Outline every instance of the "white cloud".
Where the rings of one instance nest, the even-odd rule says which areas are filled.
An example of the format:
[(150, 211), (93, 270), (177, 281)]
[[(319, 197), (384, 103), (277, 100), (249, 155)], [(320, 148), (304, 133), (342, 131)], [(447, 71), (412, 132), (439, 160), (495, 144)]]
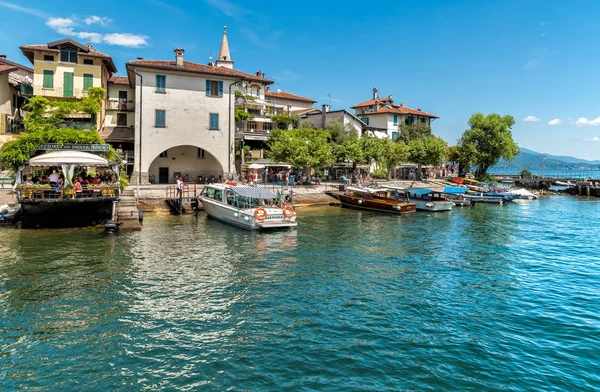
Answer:
[[(75, 31), (77, 23), (74, 19), (70, 18), (51, 17), (46, 21), (46, 25), (61, 34), (81, 39), (94, 43), (105, 43), (111, 45), (116, 45), (128, 47), (138, 47), (147, 45), (147, 36), (127, 33), (115, 33), (103, 34), (95, 32)], [(98, 23), (104, 25), (108, 24), (111, 20), (107, 18), (103, 17), (92, 16), (85, 19), (87, 25)]]
[(600, 137), (596, 137), (598, 136), (587, 139), (585, 139), (583, 140), (594, 142), (600, 142)]
[(3, 1), (0, 1), (0, 6), (3, 7), (22, 12), (27, 13), (31, 15), (36, 16), (42, 18), (46, 18), (50, 16), (46, 13), (42, 11), (30, 8), (23, 7)]
[(55, 30), (59, 33), (65, 35), (69, 35), (73, 34), (73, 27), (77, 24), (70, 18), (61, 18), (51, 17), (46, 21), (46, 25)]
[(587, 125), (592, 126), (596, 126), (600, 125), (600, 116), (592, 120), (589, 119), (584, 117), (582, 118), (578, 118), (576, 122), (574, 123), (578, 126), (583, 126)]
[(106, 26), (113, 20), (107, 17), (101, 17), (94, 15), (87, 17), (84, 20), (87, 25), (99, 24), (102, 26)]
[(148, 45), (146, 40), (147, 36), (142, 35), (138, 35), (127, 33), (114, 33), (110, 34), (106, 34), (103, 38), (104, 42), (110, 45), (117, 45), (129, 47), (139, 47)]
[(538, 117), (534, 116), (528, 116), (522, 121), (529, 122), (536, 122), (541, 120)]
[(558, 118), (554, 119), (548, 122), (548, 125), (552, 126), (554, 125), (558, 125), (562, 123), (563, 122), (559, 119)]

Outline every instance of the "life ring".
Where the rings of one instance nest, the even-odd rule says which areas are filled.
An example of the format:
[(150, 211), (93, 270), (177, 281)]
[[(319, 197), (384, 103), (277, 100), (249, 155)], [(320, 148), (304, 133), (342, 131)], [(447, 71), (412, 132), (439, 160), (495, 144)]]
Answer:
[(226, 184), (229, 185), (236, 186), (236, 182), (234, 181), (226, 181)]
[(254, 215), (255, 219), (261, 221), (265, 220), (267, 216), (267, 212), (264, 208), (260, 207), (255, 210)]
[(288, 218), (294, 217), (293, 216), (295, 211), (293, 207), (289, 205), (286, 205), (283, 209), (283, 215)]

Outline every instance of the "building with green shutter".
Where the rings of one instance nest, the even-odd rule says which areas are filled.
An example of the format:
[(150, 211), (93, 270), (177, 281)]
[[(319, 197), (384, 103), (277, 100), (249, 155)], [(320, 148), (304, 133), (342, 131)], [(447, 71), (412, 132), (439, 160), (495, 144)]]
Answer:
[[(108, 82), (113, 73), (118, 72), (111, 57), (94, 49), (91, 44), (82, 44), (70, 38), (66, 38), (45, 44), (33, 45), (24, 45), (20, 47), (23, 54), (30, 60), (34, 67), (33, 78), (33, 95), (40, 96), (55, 100), (75, 100), (84, 98), (91, 87), (101, 87), (108, 91)], [(96, 117), (86, 114), (74, 114), (66, 121), (74, 128), (101, 130), (105, 118), (107, 102), (103, 101), (100, 113)]]

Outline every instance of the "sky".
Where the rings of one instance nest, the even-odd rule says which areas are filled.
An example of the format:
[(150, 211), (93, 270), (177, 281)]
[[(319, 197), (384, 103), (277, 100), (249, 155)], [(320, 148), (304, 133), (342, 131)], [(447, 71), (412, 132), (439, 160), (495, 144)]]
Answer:
[(65, 37), (71, 37), (83, 43), (91, 42), (97, 50), (111, 55), (120, 74), (125, 74), (125, 63), (138, 57), (149, 59), (174, 59), (173, 48), (184, 47), (186, 60), (206, 64), (210, 55), (217, 59), (225, 24), (235, 69), (250, 73), (260, 70), (276, 82), (273, 88), (312, 98), (335, 109), (348, 109), (355, 104), (372, 98), (372, 87), (378, 87), (380, 96), (393, 95), (394, 102), (439, 115), (432, 125), (433, 132), (453, 145), (468, 126), (469, 117), (475, 112), (508, 114), (514, 117), (513, 136), (519, 145), (540, 152), (595, 160), (600, 158), (600, 45), (600, 1), (473, 0), (401, 1), (368, 3), (351, 1), (307, 0), (300, 3), (264, 0), (259, 2), (224, 0), (171, 1), (167, 0), (103, 1), (0, 0), (0, 50), (9, 60), (31, 65), (17, 47), (27, 44), (41, 44)]

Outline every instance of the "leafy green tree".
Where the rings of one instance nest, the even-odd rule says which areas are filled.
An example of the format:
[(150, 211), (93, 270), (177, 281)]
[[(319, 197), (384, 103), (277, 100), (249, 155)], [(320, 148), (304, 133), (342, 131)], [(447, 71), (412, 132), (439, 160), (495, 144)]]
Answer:
[(312, 129), (316, 129), (314, 122), (308, 119), (300, 119), (299, 123), (298, 128), (305, 128)]
[(333, 144), (333, 154), (337, 162), (352, 162), (353, 166), (353, 172), (355, 171), (358, 164), (362, 164), (365, 160), (365, 155), (361, 141), (358, 137), (349, 137), (342, 140), (344, 141), (338, 144)]
[(275, 130), (271, 133), (267, 143), (269, 146), (268, 157), (276, 161), (288, 162), (298, 168), (319, 168), (326, 167), (334, 163), (335, 159), (333, 154), (332, 147), (329, 142), (331, 136), (328, 132), (320, 130), (308, 129), (281, 130)]
[(391, 178), (392, 170), (399, 164), (407, 161), (410, 156), (410, 152), (409, 148), (405, 143), (401, 141), (395, 142), (390, 139), (380, 139), (382, 155), (381, 158), (386, 161), (387, 167), (387, 176), (389, 180)]
[(291, 113), (290, 115), (283, 113), (282, 113), (271, 116), (272, 121), (276, 123), (279, 129), (283, 129), (283, 130), (292, 128), (293, 129), (297, 129), (300, 121), (300, 117), (295, 113)]
[(425, 138), (412, 140), (408, 145), (409, 155), (409, 159), (410, 161), (419, 165), (419, 172), (423, 164), (424, 165), (440, 166), (447, 159), (448, 153), (448, 148), (444, 139), (431, 135)]
[(502, 158), (509, 162), (513, 161), (520, 152), (518, 145), (513, 139), (511, 129), (515, 122), (514, 118), (508, 115), (502, 116), (496, 113), (492, 113), (486, 116), (480, 112), (472, 115), (469, 121), (470, 128), (464, 132), (458, 143), (463, 155), (463, 159), (467, 160), (469, 164), (473, 164), (477, 166), (476, 175), (479, 179), (485, 177), (489, 168), (497, 163)]
[(244, 109), (239, 108), (235, 108), (235, 121), (238, 122), (245, 120), (248, 120), (253, 118), (253, 116), (245, 111)]
[(326, 121), (325, 130), (329, 131), (331, 135), (333, 143), (338, 144), (343, 144), (346, 139), (358, 137), (358, 133), (354, 127), (349, 124), (345, 124), (339, 119), (330, 119)]
[(420, 139), (424, 139), (428, 137), (432, 134), (430, 125), (423, 123), (419, 123), (411, 125), (403, 124), (400, 127), (400, 134), (398, 140), (403, 142), (407, 144), (414, 140)]

